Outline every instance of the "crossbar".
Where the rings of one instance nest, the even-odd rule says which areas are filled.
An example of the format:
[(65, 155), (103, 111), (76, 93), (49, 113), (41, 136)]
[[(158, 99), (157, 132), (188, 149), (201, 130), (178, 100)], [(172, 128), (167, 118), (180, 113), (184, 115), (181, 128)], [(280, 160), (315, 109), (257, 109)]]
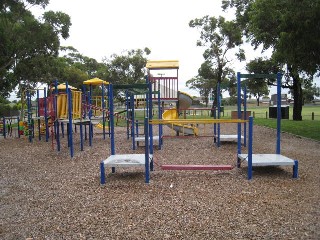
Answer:
[(223, 123), (244, 123), (248, 122), (248, 120), (234, 119), (176, 119), (168, 120), (154, 119), (150, 121), (149, 120), (149, 124), (190, 124), (206, 124)]
[(161, 165), (161, 169), (164, 170), (211, 170), (215, 171), (222, 170), (232, 170), (233, 168), (233, 166), (231, 165)]
[(277, 78), (277, 74), (240, 74), (240, 78), (255, 79), (259, 79), (270, 78), (268, 79), (272, 78), (275, 79)]
[(113, 85), (113, 89), (119, 89), (123, 90), (130, 89), (148, 89), (148, 84), (142, 83), (138, 83), (134, 84), (117, 84)]

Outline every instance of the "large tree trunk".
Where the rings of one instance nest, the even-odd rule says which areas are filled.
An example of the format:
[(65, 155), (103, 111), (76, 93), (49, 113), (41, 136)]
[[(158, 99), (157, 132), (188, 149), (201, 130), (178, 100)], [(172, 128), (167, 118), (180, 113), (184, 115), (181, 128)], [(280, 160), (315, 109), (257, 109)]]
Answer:
[(293, 85), (292, 87), (294, 100), (293, 111), (293, 120), (297, 121), (301, 121), (302, 119), (302, 112), (303, 98), (303, 94), (300, 79), (298, 75), (299, 74), (291, 74), (291, 75), (293, 79)]
[(259, 96), (255, 99), (257, 99), (257, 105), (258, 107), (260, 102), (259, 101)]

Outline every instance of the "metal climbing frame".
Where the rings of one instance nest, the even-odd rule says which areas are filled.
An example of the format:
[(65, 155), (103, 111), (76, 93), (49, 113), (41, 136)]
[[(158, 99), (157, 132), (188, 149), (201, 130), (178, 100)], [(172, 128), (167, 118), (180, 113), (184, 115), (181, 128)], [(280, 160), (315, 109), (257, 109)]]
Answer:
[[(152, 87), (151, 91), (154, 92), (159, 92), (160, 90), (160, 100), (163, 101), (169, 100), (170, 101), (178, 101), (178, 77), (179, 61), (177, 60), (149, 60), (146, 65), (146, 67), (148, 70), (149, 81), (150, 81)], [(175, 76), (167, 77), (157, 77), (153, 76), (154, 70), (172, 70), (176, 73)], [(155, 93), (151, 96), (153, 101), (157, 101), (158, 97)], [(158, 74), (161, 75), (163, 74)]]

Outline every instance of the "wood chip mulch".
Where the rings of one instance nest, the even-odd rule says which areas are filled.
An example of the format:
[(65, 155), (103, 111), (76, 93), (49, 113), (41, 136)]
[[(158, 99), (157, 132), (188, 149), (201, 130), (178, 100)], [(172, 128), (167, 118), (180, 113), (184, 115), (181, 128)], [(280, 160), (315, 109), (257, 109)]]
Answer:
[[(52, 150), (51, 140), (47, 142), (34, 139), (32, 144), (25, 138), (14, 138), (0, 139), (0, 204), (0, 239), (163, 239), (320, 239), (320, 143), (315, 141), (290, 135), (286, 133), (282, 133), (282, 155), (299, 160), (299, 180), (292, 179), (292, 166), (254, 168), (253, 179), (248, 182), (246, 162), (230, 171), (164, 171), (160, 169), (160, 164), (236, 164), (237, 144), (224, 142), (219, 149), (213, 143), (213, 138), (165, 138), (163, 149), (154, 151), (155, 171), (151, 173), (151, 184), (144, 184), (144, 169), (119, 169), (113, 175), (108, 168), (106, 185), (100, 186), (100, 177), (99, 162), (110, 155), (110, 138), (104, 140), (100, 130), (95, 129), (92, 148), (86, 140), (84, 151), (80, 151), (79, 133), (74, 133), (75, 156), (70, 158), (66, 137), (62, 141), (61, 151)], [(254, 153), (275, 153), (276, 143), (276, 131), (268, 128), (254, 126)], [(116, 127), (116, 152), (120, 154), (131, 153), (144, 153), (144, 148), (140, 146), (136, 151), (131, 150), (131, 141), (126, 139), (125, 128)], [(236, 134), (236, 126), (229, 124), (221, 125), (221, 134)], [(170, 134), (170, 129), (164, 125), (165, 134)], [(248, 148), (244, 147), (242, 152), (246, 152)]]

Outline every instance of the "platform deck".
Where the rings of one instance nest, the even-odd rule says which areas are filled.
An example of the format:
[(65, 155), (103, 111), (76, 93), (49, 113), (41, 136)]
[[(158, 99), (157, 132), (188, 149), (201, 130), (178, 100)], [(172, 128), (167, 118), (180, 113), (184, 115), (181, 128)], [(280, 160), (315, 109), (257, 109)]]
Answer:
[[(295, 165), (294, 160), (280, 154), (252, 154), (252, 166), (278, 166)], [(242, 160), (244, 160), (248, 162), (248, 154), (239, 154), (238, 157)]]
[[(237, 141), (238, 139), (238, 135), (234, 134), (236, 135), (220, 135), (220, 141)], [(241, 136), (241, 140), (245, 139), (243, 138), (245, 137)], [(216, 135), (213, 137), (217, 138), (218, 136)]]
[[(145, 142), (145, 137), (144, 136), (142, 137), (135, 137), (135, 142)], [(158, 141), (159, 141), (159, 136), (153, 136), (153, 142)]]
[[(117, 154), (115, 155), (111, 155), (106, 159), (103, 162), (105, 166), (110, 167), (138, 167), (145, 166), (145, 154)], [(153, 156), (151, 155), (149, 155), (149, 164), (151, 161)]]

